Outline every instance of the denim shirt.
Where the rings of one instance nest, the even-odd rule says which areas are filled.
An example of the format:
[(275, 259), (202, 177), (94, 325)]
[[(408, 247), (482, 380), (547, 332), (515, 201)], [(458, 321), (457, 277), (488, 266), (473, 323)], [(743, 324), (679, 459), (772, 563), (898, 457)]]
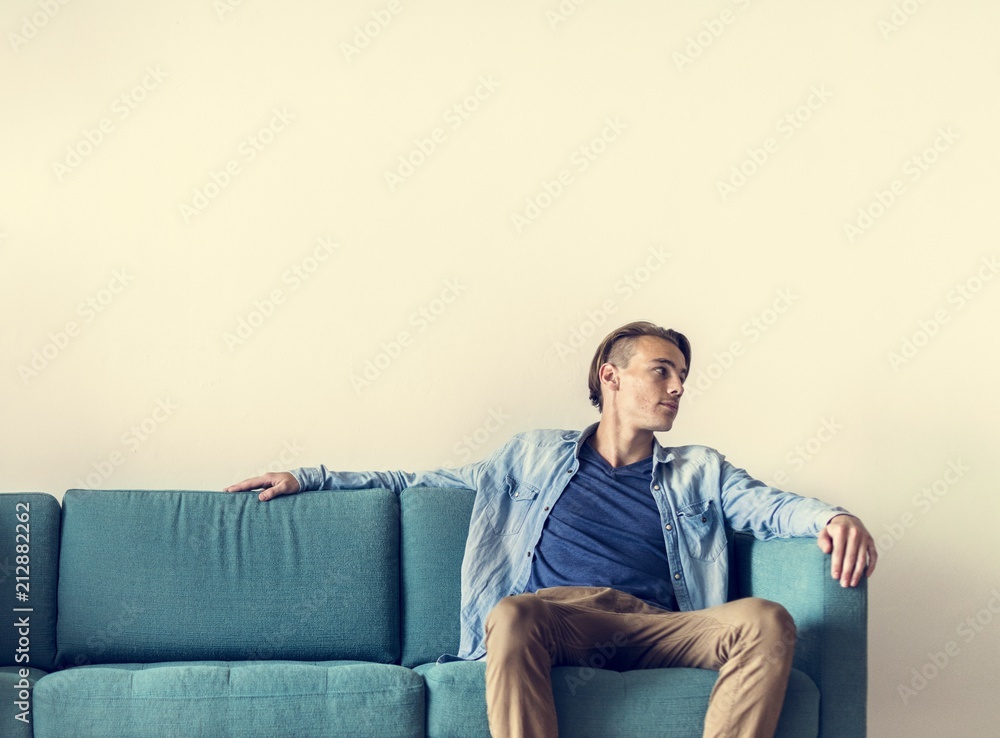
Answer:
[[(598, 427), (596, 422), (582, 431), (540, 430), (518, 433), (488, 458), (461, 467), (419, 472), (332, 472), (324, 466), (291, 470), (302, 490), (384, 488), (397, 492), (416, 486), (468, 488), (476, 492), (461, 574), (460, 648), (457, 657), (443, 655), (438, 661), (477, 660), (485, 656), (484, 627), (486, 616), (503, 597), (522, 593), (529, 579), (535, 549), (550, 511), (577, 469), (580, 446)], [(770, 487), (729, 463), (719, 451), (699, 444), (665, 448), (654, 438), (653, 467), (650, 490), (658, 508), (666, 554), (677, 570), (670, 573), (677, 604), (681, 611), (701, 609), (726, 603), (729, 583), (726, 527), (763, 539), (818, 535), (833, 516), (848, 512), (842, 508)]]

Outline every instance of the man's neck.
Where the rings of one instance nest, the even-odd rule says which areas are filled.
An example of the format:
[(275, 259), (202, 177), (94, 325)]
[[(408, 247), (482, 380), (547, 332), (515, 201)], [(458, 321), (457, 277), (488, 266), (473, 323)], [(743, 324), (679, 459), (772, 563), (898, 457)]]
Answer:
[(613, 467), (622, 467), (646, 459), (653, 453), (653, 431), (634, 429), (625, 429), (602, 418), (594, 434), (588, 439), (588, 443)]

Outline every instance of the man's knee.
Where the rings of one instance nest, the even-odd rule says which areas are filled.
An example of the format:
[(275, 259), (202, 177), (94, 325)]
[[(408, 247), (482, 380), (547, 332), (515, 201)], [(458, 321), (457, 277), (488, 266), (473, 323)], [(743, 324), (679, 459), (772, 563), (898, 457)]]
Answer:
[(767, 646), (772, 660), (781, 660), (792, 656), (796, 640), (796, 626), (792, 617), (784, 606), (779, 603), (760, 598), (747, 598), (746, 603), (749, 613), (748, 623), (756, 632), (760, 641)]
[(756, 613), (762, 621), (794, 626), (793, 619), (784, 606), (777, 602), (757, 597), (748, 597), (743, 600), (752, 611)]
[(503, 597), (492, 609), (487, 616), (487, 624), (495, 624), (522, 622), (534, 618), (541, 608), (543, 602), (531, 592), (519, 595)]
[(487, 616), (485, 623), (486, 644), (488, 649), (490, 640), (496, 641), (498, 637), (521, 641), (539, 635), (544, 616), (545, 603), (533, 594), (527, 593), (519, 595), (505, 597), (493, 607)]

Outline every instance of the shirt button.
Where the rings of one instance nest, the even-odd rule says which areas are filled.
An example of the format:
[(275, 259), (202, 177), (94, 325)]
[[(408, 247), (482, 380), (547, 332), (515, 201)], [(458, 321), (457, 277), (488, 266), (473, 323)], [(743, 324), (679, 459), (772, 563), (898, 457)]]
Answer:
[(682, 576), (678, 573), (674, 575), (674, 579), (677, 580), (679, 580), (681, 577)]
[(531, 556), (531, 552), (529, 552), (531, 551), (527, 552), (527, 557), (530, 558)]
[(515, 492), (514, 495), (514, 497), (518, 497), (519, 496), (519, 492)]
[(549, 509), (549, 508), (547, 505), (545, 508), (544, 506), (544, 511), (548, 511)]
[(669, 531), (672, 530), (672, 525), (668, 524), (665, 527), (665, 529)]
[(701, 521), (702, 522), (704, 523), (707, 522), (707, 518), (704, 516), (702, 516)]
[(656, 490), (660, 490), (660, 485), (656, 484), (654, 484), (653, 489)]
[(570, 474), (574, 473), (573, 472), (572, 468), (568, 469), (567, 468), (567, 473)]

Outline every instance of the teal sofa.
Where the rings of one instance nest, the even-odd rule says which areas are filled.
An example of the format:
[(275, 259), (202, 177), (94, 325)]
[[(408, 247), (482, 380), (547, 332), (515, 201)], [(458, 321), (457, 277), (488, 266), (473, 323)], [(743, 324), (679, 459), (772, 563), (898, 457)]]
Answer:
[[(51, 496), (40, 494), (0, 494), (0, 558), (15, 562), (15, 507), (29, 501), (31, 514), (31, 663), (14, 660), (20, 633), (6, 625), (0, 631), (0, 677), (7, 689), (0, 734), (54, 738), (98, 736), (340, 736), (401, 737), (489, 736), (485, 707), (484, 662), (435, 662), (441, 654), (458, 652), (459, 573), (474, 495), (470, 490), (413, 488), (398, 496), (386, 490), (308, 492), (260, 503), (255, 495), (197, 491), (67, 491), (61, 506)], [(865, 735), (867, 601), (865, 585), (844, 590), (829, 576), (829, 560), (810, 538), (761, 542), (739, 533), (731, 538), (732, 597), (759, 596), (779, 601), (791, 612), (799, 628), (795, 659), (778, 733), (785, 738), (860, 738)], [(692, 668), (618, 672), (579, 665), (552, 669), (561, 736), (699, 736), (715, 673)], [(31, 684), (29, 722), (18, 719), (10, 698), (22, 678)], [(8, 615), (17, 606), (13, 570), (2, 584)]]

